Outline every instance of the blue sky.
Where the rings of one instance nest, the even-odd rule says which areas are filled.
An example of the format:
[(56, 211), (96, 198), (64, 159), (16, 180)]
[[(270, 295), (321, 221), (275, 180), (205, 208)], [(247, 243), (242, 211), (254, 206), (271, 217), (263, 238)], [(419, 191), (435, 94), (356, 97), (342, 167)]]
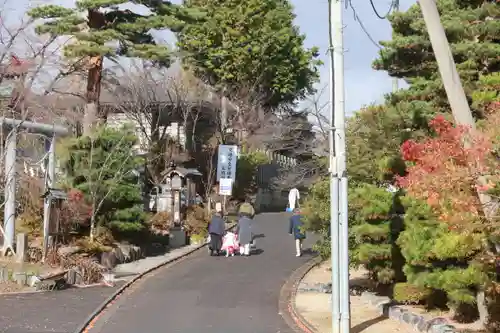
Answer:
[[(384, 72), (371, 70), (371, 63), (377, 56), (378, 48), (371, 42), (358, 23), (354, 19), (353, 10), (344, 8), (344, 26), (345, 70), (346, 112), (351, 113), (366, 105), (383, 100), (384, 93), (390, 92), (392, 88), (391, 78)], [(300, 26), (302, 33), (306, 34), (306, 46), (320, 46), (322, 59), (325, 64), (321, 69), (321, 87), (328, 83), (328, 58), (325, 53), (328, 46), (328, 0), (292, 0), (297, 17), (295, 22)], [(391, 31), (390, 24), (385, 20), (381, 20), (375, 15), (368, 0), (352, 0), (352, 4), (363, 25), (376, 42), (391, 39)], [(374, 0), (374, 4), (381, 15), (385, 14), (390, 6), (391, 0)], [(414, 0), (400, 0), (400, 10), (406, 10), (417, 1)], [(328, 101), (328, 91), (324, 91), (326, 96), (322, 96), (322, 100)]]

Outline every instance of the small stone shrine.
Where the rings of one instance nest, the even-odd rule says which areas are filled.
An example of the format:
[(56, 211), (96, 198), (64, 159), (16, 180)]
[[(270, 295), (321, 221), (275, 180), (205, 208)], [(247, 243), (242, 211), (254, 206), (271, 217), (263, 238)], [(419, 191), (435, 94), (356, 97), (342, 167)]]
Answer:
[(186, 245), (186, 234), (182, 227), (182, 222), (184, 219), (183, 213), (186, 207), (196, 204), (197, 185), (200, 184), (200, 178), (202, 174), (196, 169), (191, 169), (180, 167), (173, 165), (162, 174), (163, 182), (170, 191), (169, 197), (170, 201), (167, 205), (168, 206), (167, 211), (172, 212), (173, 221), (175, 227), (170, 230), (171, 239), (170, 244), (173, 248)]

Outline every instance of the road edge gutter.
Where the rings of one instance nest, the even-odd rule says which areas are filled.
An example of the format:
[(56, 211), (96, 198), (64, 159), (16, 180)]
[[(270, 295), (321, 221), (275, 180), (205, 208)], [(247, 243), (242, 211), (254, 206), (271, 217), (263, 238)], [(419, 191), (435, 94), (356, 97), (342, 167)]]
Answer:
[[(87, 318), (73, 333), (82, 333), (86, 332), (89, 327), (94, 321), (98, 319), (99, 315), (106, 310), (106, 308), (110, 307), (115, 300), (129, 288), (133, 285), (140, 280), (144, 278), (151, 273), (163, 267), (181, 260), (207, 246), (208, 246), (208, 243), (204, 243), (197, 246), (191, 250), (176, 257), (168, 259), (165, 261), (135, 276), (119, 288), (96, 308)], [(226, 228), (226, 231), (233, 229), (237, 225), (235, 224)]]
[(321, 256), (316, 256), (294, 271), (282, 287), (280, 292), (279, 307), (279, 312), (288, 326), (289, 326), (298, 333), (316, 333), (318, 332), (296, 309), (295, 299), (298, 287), (303, 278), (310, 270), (319, 265), (322, 261)]

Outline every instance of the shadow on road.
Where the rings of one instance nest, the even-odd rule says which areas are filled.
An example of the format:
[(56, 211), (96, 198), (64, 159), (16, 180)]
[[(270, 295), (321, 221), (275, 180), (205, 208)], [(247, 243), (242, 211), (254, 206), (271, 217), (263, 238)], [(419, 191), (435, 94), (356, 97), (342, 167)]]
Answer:
[(317, 256), (318, 254), (318, 252), (313, 250), (314, 249), (308, 248), (303, 250), (302, 251), (302, 255), (307, 256)]
[(265, 252), (263, 251), (265, 250), (259, 249), (254, 249), (252, 250), (251, 250), (250, 254), (253, 255), (259, 255)]
[(374, 318), (361, 323), (351, 328), (351, 333), (359, 333), (364, 331), (370, 327), (380, 322), (389, 319), (385, 316), (380, 316), (375, 318)]
[(265, 238), (265, 234), (256, 234), (255, 236), (254, 234), (254, 239)]

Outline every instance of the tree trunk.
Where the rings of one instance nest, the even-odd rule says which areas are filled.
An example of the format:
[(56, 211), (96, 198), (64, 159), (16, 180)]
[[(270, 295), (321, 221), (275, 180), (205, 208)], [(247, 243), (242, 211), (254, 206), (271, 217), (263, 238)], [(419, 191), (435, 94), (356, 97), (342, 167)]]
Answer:
[[(494, 220), (500, 210), (500, 201), (484, 192), (478, 190), (478, 196), (483, 208), (483, 212), (486, 218), (491, 221)], [(480, 185), (486, 185), (487, 181), (485, 176), (479, 176), (477, 182)]]
[[(83, 127), (83, 135), (89, 135), (95, 125), (106, 120), (106, 114), (100, 110), (99, 105), (103, 65), (103, 55), (96, 55), (89, 58), (89, 63), (88, 76), (86, 92), (86, 104), (84, 112)], [(102, 13), (97, 10), (92, 10), (88, 10), (88, 15), (89, 27), (93, 29), (99, 29), (103, 27), (105, 23), (105, 19)]]
[(90, 231), (89, 238), (90, 236), (90, 241), (93, 242), (95, 238), (96, 224), (96, 202), (95, 198), (93, 198), (92, 203), (91, 216), (90, 227)]
[(479, 316), (479, 321), (482, 327), (485, 328), (489, 321), (489, 314), (488, 309), (487, 302), (484, 291), (479, 291), (476, 296), (477, 308), (478, 308)]
[(91, 243), (92, 242), (94, 242), (95, 237), (96, 223), (95, 219), (95, 215), (94, 212), (91, 218), (90, 229), (90, 235), (89, 235)]
[(83, 134), (84, 136), (88, 136), (91, 134), (92, 130), (97, 122), (97, 110), (99, 106), (98, 103), (88, 103), (85, 105), (83, 121), (82, 127), (83, 125)]

